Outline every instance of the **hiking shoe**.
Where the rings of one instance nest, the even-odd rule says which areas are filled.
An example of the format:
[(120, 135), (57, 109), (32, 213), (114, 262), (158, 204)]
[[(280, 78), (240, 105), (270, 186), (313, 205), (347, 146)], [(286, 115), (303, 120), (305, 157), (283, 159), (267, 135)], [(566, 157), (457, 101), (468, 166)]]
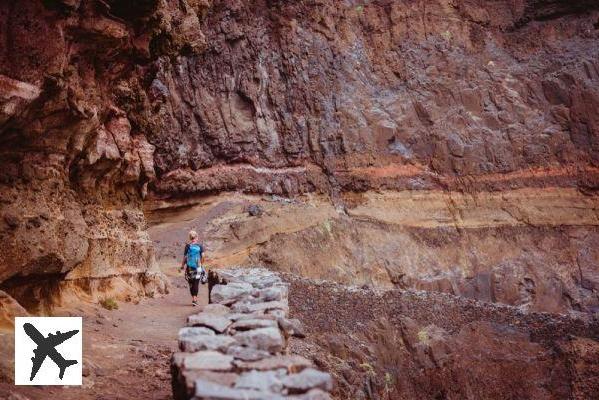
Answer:
[(192, 306), (194, 307), (198, 305), (197, 302), (193, 301), (192, 302)]

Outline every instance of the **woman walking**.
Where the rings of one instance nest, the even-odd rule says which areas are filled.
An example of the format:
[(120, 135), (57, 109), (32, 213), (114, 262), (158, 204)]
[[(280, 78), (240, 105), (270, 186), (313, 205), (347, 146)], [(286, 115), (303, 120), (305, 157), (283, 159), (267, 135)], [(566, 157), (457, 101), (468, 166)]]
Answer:
[(189, 242), (186, 244), (184, 252), (184, 257), (180, 268), (185, 270), (185, 277), (189, 284), (191, 296), (192, 296), (192, 306), (198, 306), (197, 298), (200, 280), (203, 285), (206, 281), (206, 271), (202, 265), (204, 262), (204, 250), (202, 246), (198, 241), (198, 236), (195, 230), (191, 230), (189, 233)]

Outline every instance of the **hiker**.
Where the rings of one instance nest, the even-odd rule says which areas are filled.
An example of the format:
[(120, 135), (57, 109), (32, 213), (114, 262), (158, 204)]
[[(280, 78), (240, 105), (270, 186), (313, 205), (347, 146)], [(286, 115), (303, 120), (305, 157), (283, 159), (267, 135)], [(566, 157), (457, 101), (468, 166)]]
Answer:
[(191, 230), (189, 233), (189, 242), (185, 245), (184, 256), (181, 266), (181, 270), (185, 270), (185, 277), (189, 284), (191, 296), (192, 296), (192, 306), (197, 306), (197, 296), (199, 288), (199, 283), (205, 284), (207, 280), (206, 271), (203, 266), (204, 260), (204, 250), (202, 246), (198, 241), (198, 236), (195, 230)]

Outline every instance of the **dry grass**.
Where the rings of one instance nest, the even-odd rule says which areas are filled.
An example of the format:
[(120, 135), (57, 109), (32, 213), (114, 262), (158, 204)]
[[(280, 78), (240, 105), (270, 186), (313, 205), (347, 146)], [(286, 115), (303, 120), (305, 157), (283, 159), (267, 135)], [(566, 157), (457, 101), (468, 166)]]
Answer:
[(113, 298), (107, 297), (109, 298), (105, 298), (100, 301), (100, 305), (104, 308), (108, 310), (115, 310), (119, 308), (117, 301)]

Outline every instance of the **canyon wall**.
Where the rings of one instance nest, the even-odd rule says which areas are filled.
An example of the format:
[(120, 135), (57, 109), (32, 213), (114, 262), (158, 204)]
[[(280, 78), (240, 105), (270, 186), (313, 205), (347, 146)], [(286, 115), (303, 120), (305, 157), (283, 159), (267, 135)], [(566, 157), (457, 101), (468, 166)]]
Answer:
[(183, 57), (159, 65), (151, 85), (160, 95), (153, 103), (153, 113), (135, 121), (148, 124), (149, 140), (156, 146), (155, 161), (160, 179), (152, 186), (154, 194), (172, 197), (212, 191), (237, 189), (289, 195), (307, 191), (333, 192), (375, 189), (455, 189), (488, 190), (549, 185), (597, 188), (599, 154), (596, 110), (598, 73), (597, 14), (593, 1), (569, 6), (564, 2), (493, 1), (371, 1), (249, 2), (215, 1), (201, 24), (208, 46), (198, 57)]
[[(165, 283), (157, 268), (141, 205), (148, 181), (154, 178), (153, 147), (136, 127), (131, 125), (126, 113), (119, 105), (126, 82), (133, 85), (139, 60), (150, 60), (148, 48), (152, 30), (173, 32), (173, 36), (182, 37), (181, 28), (170, 27), (170, 14), (155, 15), (157, 6), (144, 1), (129, 7), (126, 2), (22, 1), (0, 3), (0, 143), (0, 186), (2, 213), (0, 233), (3, 244), (0, 260), (0, 279), (3, 288), (28, 308), (45, 313), (52, 306), (68, 300), (67, 294), (94, 300), (99, 296), (136, 297), (166, 290)], [(186, 42), (191, 43), (198, 31)], [(165, 3), (161, 9), (169, 10)]]
[[(361, 2), (215, 2), (202, 23), (208, 47), (199, 57), (179, 59), (158, 72), (152, 85), (167, 87), (150, 130), (160, 137), (152, 139), (159, 178), (150, 186), (152, 198), (145, 205), (158, 223), (178, 215), (180, 229), (200, 226), (209, 248), (221, 264), (255, 262), (282, 270), (349, 283), (422, 288), (553, 312), (597, 310), (598, 168), (596, 108), (597, 104), (598, 14), (591, 1), (569, 5), (564, 2), (385, 1)], [(184, 237), (161, 236), (160, 251), (178, 256)], [(274, 199), (218, 197), (214, 194), (233, 190), (274, 195)], [(249, 219), (245, 209), (254, 203), (269, 211)], [(305, 193), (316, 194), (285, 203), (275, 196), (292, 197)], [(159, 133), (176, 131), (176, 136)]]
[[(179, 253), (187, 227), (199, 227), (216, 264), (231, 261), (264, 263), (273, 268), (350, 283), (421, 288), (541, 310), (596, 312), (599, 308), (599, 220), (597, 190), (599, 186), (599, 8), (594, 1), (522, 0), (351, 1), (121, 0), (30, 0), (0, 3), (0, 173), (3, 252), (0, 256), (0, 287), (30, 309), (59, 292), (94, 298), (109, 292), (128, 297), (165, 290), (146, 225), (149, 218), (160, 258), (169, 263)], [(245, 211), (252, 204), (267, 212)]]

